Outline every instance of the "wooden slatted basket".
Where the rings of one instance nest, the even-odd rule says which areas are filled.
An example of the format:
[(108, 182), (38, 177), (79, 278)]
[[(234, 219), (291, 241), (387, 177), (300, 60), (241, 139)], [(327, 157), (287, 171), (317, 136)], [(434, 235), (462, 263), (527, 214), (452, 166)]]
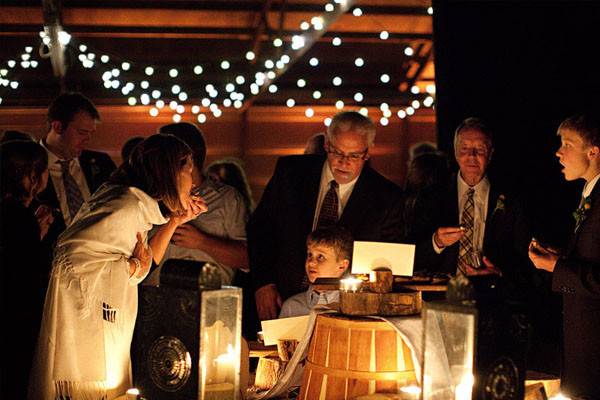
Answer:
[(363, 318), (353, 318), (337, 315), (318, 315), (310, 344), (300, 392), (298, 400), (325, 399), (350, 399), (357, 396), (375, 393), (398, 393), (401, 387), (416, 383), (416, 377), (410, 349), (393, 327), (386, 322)]

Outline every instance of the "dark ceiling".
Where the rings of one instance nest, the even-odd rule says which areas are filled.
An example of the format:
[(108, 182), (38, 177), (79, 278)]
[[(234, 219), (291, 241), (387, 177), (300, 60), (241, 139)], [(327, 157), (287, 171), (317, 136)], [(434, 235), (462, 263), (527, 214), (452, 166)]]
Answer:
[[(432, 90), (434, 79), (432, 56), (432, 24), (428, 0), (387, 0), (189, 1), (166, 0), (158, 1), (43, 1), (4, 1), (0, 7), (0, 71), (3, 75), (0, 88), (1, 106), (45, 105), (62, 90), (78, 90), (93, 98), (97, 104), (127, 104), (131, 96), (141, 105), (144, 92), (150, 97), (149, 107), (161, 99), (167, 104), (174, 100), (188, 108), (194, 105), (202, 106), (202, 99), (207, 98), (224, 111), (232, 99), (244, 97), (238, 107), (245, 109), (254, 105), (285, 105), (288, 99), (293, 99), (296, 106), (333, 105), (339, 100), (354, 106), (378, 107), (385, 102), (394, 110), (406, 109), (415, 99), (423, 102)], [(39, 31), (58, 22), (72, 37), (64, 52), (66, 73), (62, 79), (54, 75), (50, 59), (40, 57), (40, 52), (47, 52), (49, 47), (43, 46)], [(272, 71), (276, 77), (252, 88), (257, 74)], [(295, 49), (291, 48), (294, 35), (305, 38), (305, 46)], [(290, 56), (289, 63), (271, 66), (264, 64), (269, 60), (276, 62), (284, 55)], [(255, 60), (247, 60), (246, 53), (254, 50)], [(188, 97), (173, 92), (174, 84)], [(155, 70), (150, 77), (145, 72), (148, 65)], [(276, 38), (283, 39), (280, 47), (273, 46)], [(301, 22), (309, 23), (310, 28), (302, 31)], [(202, 74), (193, 73), (196, 66), (202, 66)], [(173, 68), (179, 72), (175, 78), (168, 74)], [(133, 90), (122, 90), (127, 83), (133, 84)], [(229, 69), (222, 69), (222, 61), (229, 61)], [(109, 62), (102, 63), (101, 55), (109, 56)], [(364, 66), (356, 66), (357, 58), (363, 59)], [(310, 59), (318, 59), (318, 66), (310, 65)], [(341, 78), (341, 84), (334, 85), (334, 77)], [(215, 91), (206, 91), (206, 85), (212, 85)], [(340, 46), (333, 45), (337, 37), (341, 40)], [(130, 69), (123, 69), (123, 62), (129, 63)], [(87, 60), (88, 68), (83, 67), (81, 60)], [(232, 83), (234, 95), (226, 87)], [(105, 83), (119, 87), (107, 89)], [(37, 61), (37, 67), (33, 69), (31, 61)], [(14, 67), (10, 67), (9, 60), (14, 60)]]

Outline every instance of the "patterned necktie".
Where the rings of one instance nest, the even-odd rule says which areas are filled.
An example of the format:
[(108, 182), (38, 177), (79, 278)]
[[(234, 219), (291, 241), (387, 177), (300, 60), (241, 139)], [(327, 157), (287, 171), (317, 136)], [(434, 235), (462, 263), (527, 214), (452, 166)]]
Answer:
[(71, 220), (73, 219), (79, 210), (83, 202), (83, 197), (82, 193), (73, 176), (70, 174), (69, 167), (71, 160), (59, 160), (58, 162), (61, 166), (61, 170), (66, 196), (68, 206)]
[(336, 190), (339, 184), (334, 180), (330, 180), (330, 187), (325, 196), (322, 204), (317, 222), (317, 228), (322, 227), (327, 227), (333, 225), (337, 222), (338, 218), (338, 199)]
[(464, 206), (461, 218), (461, 224), (464, 228), (464, 233), (459, 242), (458, 270), (464, 274), (466, 270), (466, 265), (470, 265), (469, 257), (473, 250), (474, 213), (474, 189), (470, 188), (467, 192), (467, 199)]

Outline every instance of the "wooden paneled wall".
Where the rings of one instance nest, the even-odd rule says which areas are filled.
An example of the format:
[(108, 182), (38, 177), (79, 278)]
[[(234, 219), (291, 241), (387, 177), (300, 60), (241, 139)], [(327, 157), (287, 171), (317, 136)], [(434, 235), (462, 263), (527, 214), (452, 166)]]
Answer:
[[(326, 130), (323, 120), (338, 111), (332, 107), (314, 107), (315, 116), (309, 119), (304, 116), (304, 107), (254, 107), (244, 113), (226, 110), (221, 118), (211, 118), (204, 124), (198, 124), (205, 134), (208, 150), (207, 163), (225, 157), (237, 157), (243, 161), (255, 201), (259, 200), (265, 186), (272, 174), (278, 156), (302, 153), (307, 139), (312, 135)], [(387, 126), (378, 125), (375, 147), (372, 152), (372, 166), (399, 185), (403, 185), (406, 172), (410, 146), (421, 141), (436, 142), (435, 113), (429, 109), (421, 110), (403, 121), (394, 115)], [(121, 161), (120, 150), (127, 139), (135, 135), (147, 136), (155, 133), (160, 126), (172, 122), (170, 113), (164, 113), (154, 118), (149, 116), (147, 106), (99, 106), (102, 120), (89, 148), (109, 153), (118, 165)], [(46, 110), (41, 108), (18, 108), (0, 107), (0, 131), (14, 129), (27, 132), (40, 139), (46, 132)], [(371, 109), (370, 114), (377, 122), (381, 116), (379, 109)]]

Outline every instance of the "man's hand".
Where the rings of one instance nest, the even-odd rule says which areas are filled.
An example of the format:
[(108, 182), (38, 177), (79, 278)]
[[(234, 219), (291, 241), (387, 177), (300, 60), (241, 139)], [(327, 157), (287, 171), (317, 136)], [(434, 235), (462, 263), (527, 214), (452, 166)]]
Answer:
[(457, 242), (464, 234), (464, 230), (460, 227), (440, 227), (434, 234), (433, 238), (436, 244), (440, 248), (444, 248), (453, 244)]
[(551, 248), (542, 246), (536, 240), (532, 240), (529, 245), (528, 254), (531, 261), (532, 261), (536, 268), (548, 271), (549, 272), (553, 272), (555, 268), (559, 256), (557, 251)]
[(502, 276), (502, 272), (486, 257), (484, 256), (482, 260), (484, 265), (484, 268), (474, 268), (468, 265), (467, 264), (465, 273), (467, 276), (484, 275), (489, 275), (494, 274)]
[(46, 205), (40, 205), (36, 210), (34, 214), (38, 222), (40, 229), (40, 239), (43, 239), (47, 233), (51, 224), (53, 223), (54, 219), (52, 212), (52, 208)]
[(255, 293), (255, 298), (259, 320), (266, 320), (278, 318), (278, 311), (281, 307), (282, 301), (275, 284), (268, 284), (258, 289)]
[(178, 246), (191, 249), (199, 249), (201, 243), (204, 239), (204, 233), (195, 227), (189, 224), (183, 224), (178, 227), (175, 231), (171, 239), (172, 243)]

